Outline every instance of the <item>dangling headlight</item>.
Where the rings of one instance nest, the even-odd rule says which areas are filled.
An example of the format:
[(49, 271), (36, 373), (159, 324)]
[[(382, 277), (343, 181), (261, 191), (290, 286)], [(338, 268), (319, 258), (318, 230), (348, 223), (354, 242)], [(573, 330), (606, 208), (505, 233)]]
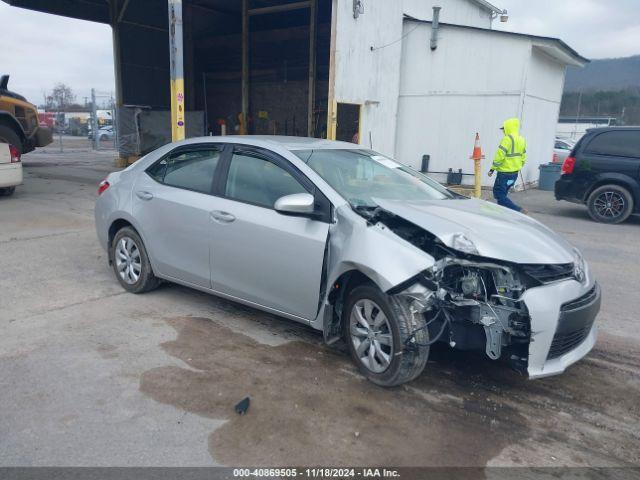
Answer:
[(457, 233), (453, 235), (451, 247), (461, 252), (467, 253), (469, 254), (478, 255), (479, 253), (474, 242), (467, 237), (464, 233)]
[(586, 266), (584, 258), (582, 254), (578, 249), (574, 247), (573, 251), (574, 257), (574, 277), (581, 283), (585, 282), (586, 276)]

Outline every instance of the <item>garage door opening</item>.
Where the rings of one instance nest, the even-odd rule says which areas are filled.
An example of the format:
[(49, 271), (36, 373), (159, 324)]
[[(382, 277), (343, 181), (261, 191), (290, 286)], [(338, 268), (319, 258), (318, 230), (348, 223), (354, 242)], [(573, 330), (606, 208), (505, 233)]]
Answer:
[(331, 20), (331, 2), (252, 0), (248, 2), (248, 35), (244, 38), (248, 46), (248, 102), (246, 124), (242, 115), (243, 107), (242, 75), (243, 67), (243, 35), (241, 1), (234, 2), (233, 11), (218, 7), (205, 10), (198, 8), (193, 20), (193, 87), (197, 106), (204, 111), (207, 134), (231, 134), (284, 135), (326, 137), (326, 130)]

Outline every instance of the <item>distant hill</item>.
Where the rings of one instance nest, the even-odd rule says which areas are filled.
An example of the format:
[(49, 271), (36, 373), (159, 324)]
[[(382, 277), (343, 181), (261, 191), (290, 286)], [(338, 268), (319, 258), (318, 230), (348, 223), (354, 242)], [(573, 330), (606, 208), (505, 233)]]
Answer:
[(590, 91), (601, 90), (606, 91), (619, 90), (631, 87), (640, 87), (640, 55), (630, 57), (593, 60), (583, 68), (572, 67), (568, 67), (565, 82), (564, 93), (579, 91), (577, 90)]

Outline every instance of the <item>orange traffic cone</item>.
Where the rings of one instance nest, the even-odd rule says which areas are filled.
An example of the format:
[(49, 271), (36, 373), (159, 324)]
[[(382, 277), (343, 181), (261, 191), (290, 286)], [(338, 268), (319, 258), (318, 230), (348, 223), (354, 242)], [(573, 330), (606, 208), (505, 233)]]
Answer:
[(473, 151), (472, 156), (469, 158), (475, 160), (480, 160), (486, 157), (482, 154), (482, 150), (480, 144), (480, 140), (479, 133), (476, 133)]
[(473, 151), (472, 155), (470, 159), (474, 160), (474, 174), (475, 180), (474, 191), (474, 195), (477, 199), (481, 197), (481, 161), (484, 157), (481, 150), (479, 133), (476, 133)]

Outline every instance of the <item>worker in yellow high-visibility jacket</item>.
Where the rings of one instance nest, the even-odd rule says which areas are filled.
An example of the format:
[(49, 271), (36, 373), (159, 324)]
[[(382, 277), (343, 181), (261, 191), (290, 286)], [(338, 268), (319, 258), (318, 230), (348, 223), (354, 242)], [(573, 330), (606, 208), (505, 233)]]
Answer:
[(516, 118), (511, 118), (504, 121), (502, 129), (504, 131), (504, 135), (494, 157), (492, 166), (489, 172), (490, 177), (493, 175), (494, 171), (498, 171), (493, 189), (493, 196), (499, 205), (527, 214), (528, 211), (517, 205), (508, 198), (509, 191), (515, 184), (517, 180), (519, 171), (523, 168), (526, 160), (526, 142), (525, 138), (519, 135), (520, 121)]

